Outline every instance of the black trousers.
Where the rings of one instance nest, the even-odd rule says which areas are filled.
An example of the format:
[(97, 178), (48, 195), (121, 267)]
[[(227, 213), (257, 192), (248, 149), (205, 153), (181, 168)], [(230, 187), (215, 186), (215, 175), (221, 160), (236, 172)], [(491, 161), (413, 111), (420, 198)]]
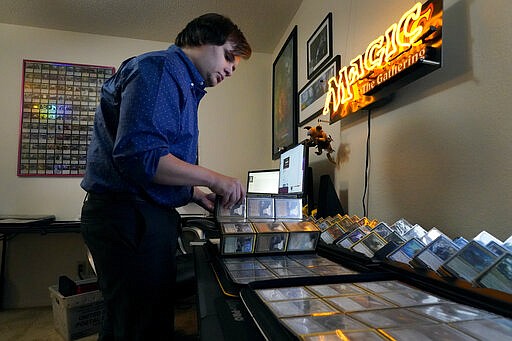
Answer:
[(164, 208), (130, 195), (101, 195), (89, 194), (82, 208), (81, 223), (82, 234), (94, 260), (99, 284), (105, 303), (104, 323), (98, 340), (172, 340), (174, 331), (174, 306), (176, 267), (176, 249), (179, 224), (179, 214), (173, 209)]

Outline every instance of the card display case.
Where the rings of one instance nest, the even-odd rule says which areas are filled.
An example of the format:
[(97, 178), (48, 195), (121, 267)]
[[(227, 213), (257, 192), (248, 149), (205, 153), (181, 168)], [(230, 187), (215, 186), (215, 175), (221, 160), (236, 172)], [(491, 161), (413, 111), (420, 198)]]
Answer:
[(114, 71), (113, 67), (30, 60), (23, 60), (23, 79), (19, 146), (17, 176), (81, 176), (85, 173), (87, 149), (91, 139), (95, 113), (102, 84), (113, 75)]

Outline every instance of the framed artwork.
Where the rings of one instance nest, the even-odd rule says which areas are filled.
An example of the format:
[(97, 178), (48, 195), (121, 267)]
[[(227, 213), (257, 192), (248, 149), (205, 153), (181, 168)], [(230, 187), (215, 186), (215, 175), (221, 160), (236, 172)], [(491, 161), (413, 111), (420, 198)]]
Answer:
[(297, 107), (298, 103), (297, 98), (297, 26), (295, 26), (280, 51), (273, 64), (272, 101), (272, 159), (278, 159), (282, 152), (297, 143)]
[(330, 12), (314, 32), (307, 42), (307, 74), (309, 79), (333, 56), (332, 47), (332, 13)]
[(326, 65), (318, 72), (316, 76), (312, 79), (300, 90), (298, 95), (299, 105), (298, 126), (302, 126), (307, 122), (318, 116), (322, 113), (328, 88), (328, 80), (333, 77), (336, 77), (341, 67), (341, 59), (340, 55), (337, 55)]
[(23, 60), (22, 98), (17, 176), (82, 176), (85, 171), (87, 150), (92, 134), (95, 113), (99, 100), (99, 95), (102, 84), (107, 79), (115, 72), (113, 67), (50, 62), (45, 61)]

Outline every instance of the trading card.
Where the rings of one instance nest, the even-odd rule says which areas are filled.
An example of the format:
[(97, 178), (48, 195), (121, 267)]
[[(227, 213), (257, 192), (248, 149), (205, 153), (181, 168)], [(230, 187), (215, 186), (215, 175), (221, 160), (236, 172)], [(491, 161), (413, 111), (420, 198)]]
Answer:
[(341, 219), (340, 224), (344, 230), (349, 231), (349, 227), (354, 223), (350, 217), (349, 216), (345, 216)]
[(255, 290), (256, 294), (266, 301), (280, 301), (285, 300), (306, 299), (317, 298), (313, 293), (309, 291), (304, 287), (285, 287), (283, 288), (259, 289)]
[(364, 330), (362, 331), (345, 331), (340, 334), (340, 331), (325, 333), (321, 333), (301, 336), (304, 341), (349, 341), (376, 341), (389, 340), (377, 332), (372, 330)]
[(472, 240), (444, 263), (441, 267), (454, 276), (459, 277), (471, 282), (476, 277), (485, 269), (491, 265), (497, 258), (497, 256), (476, 241)]
[(254, 233), (253, 225), (249, 222), (234, 222), (230, 223), (226, 222), (220, 223), (221, 227), (221, 232), (224, 234), (241, 234)]
[(274, 219), (274, 199), (266, 197), (246, 197), (247, 204), (246, 202), (247, 208), (247, 218), (252, 219)]
[(382, 329), (381, 332), (392, 340), (439, 340), (462, 341), (469, 341), (468, 335), (461, 332), (445, 324), (440, 324), (434, 326), (430, 325), (410, 326), (412, 327), (400, 328)]
[(427, 233), (420, 225), (416, 224), (408, 231), (403, 236), (403, 237), (405, 240), (409, 240), (413, 238), (416, 238), (421, 241)]
[(286, 242), (288, 238), (288, 233), (270, 233), (266, 234), (256, 234), (256, 247), (253, 251), (259, 253), (284, 252), (286, 249)]
[(287, 247), (287, 251), (311, 251), (315, 250), (319, 237), (320, 231), (313, 223), (305, 221), (297, 222), (293, 222), (287, 221), (283, 223), (290, 232)]
[(442, 303), (447, 301), (435, 296), (422, 291), (416, 290), (409, 290), (407, 291), (380, 293), (379, 296), (401, 307), (417, 306), (422, 305)]
[(280, 322), (284, 324), (294, 335), (302, 336), (306, 334), (323, 333), (339, 330), (344, 333), (348, 330), (363, 330), (368, 328), (365, 325), (357, 321), (346, 315), (340, 314), (329, 314), (331, 315), (319, 316), (291, 317), (280, 319)]
[(302, 219), (302, 198), (274, 198), (275, 212), (275, 219)]
[(366, 311), (348, 313), (350, 316), (366, 324), (373, 328), (385, 328), (400, 327), (412, 325), (423, 325), (435, 323), (435, 321), (417, 314), (405, 308), (390, 308), (386, 309)]
[(266, 269), (264, 265), (257, 261), (243, 261), (245, 262), (233, 263), (227, 263), (223, 265), (230, 271), (241, 270)]
[(303, 267), (291, 267), (289, 268), (279, 268), (271, 269), (272, 272), (276, 274), (279, 278), (300, 277), (309, 277), (317, 275), (313, 273), (310, 269)]
[(252, 253), (254, 249), (254, 245), (255, 235), (223, 235), (221, 239), (222, 246), (221, 251), (222, 249), (223, 254), (232, 254), (241, 253), (239, 254), (248, 253)]
[(461, 248), (467, 244), (469, 242), (463, 237), (458, 237), (453, 239), (453, 243), (459, 247), (460, 248)]
[(420, 240), (426, 245), (430, 243), (436, 239), (441, 235), (445, 235), (442, 232), (435, 227), (432, 227)]
[(353, 270), (349, 269), (348, 269), (340, 265), (333, 265), (331, 266), (325, 266), (311, 267), (309, 268), (314, 274), (322, 276), (330, 276), (341, 275), (351, 274), (355, 274), (359, 273)]
[(306, 287), (311, 291), (320, 297), (327, 297), (344, 296), (362, 294), (367, 294), (364, 290), (358, 287), (351, 283), (337, 283), (333, 284), (311, 285)]
[(303, 255), (289, 255), (290, 258), (296, 261), (304, 266), (309, 268), (312, 267), (329, 266), (338, 265), (338, 264), (324, 257), (320, 256), (316, 254), (305, 254)]
[(411, 307), (407, 308), (416, 313), (436, 320), (442, 322), (448, 323), (452, 322), (470, 320), (490, 318), (494, 318), (498, 316), (491, 313), (480, 309), (456, 303), (442, 303), (440, 304)]
[(254, 229), (256, 230), (256, 243), (255, 252), (261, 253), (272, 252), (283, 252), (286, 250), (286, 246), (288, 238), (288, 231), (282, 223), (278, 222), (253, 222)]
[(412, 264), (416, 266), (426, 267), (436, 271), (446, 260), (456, 253), (459, 249), (449, 238), (444, 235), (441, 235), (432, 242), (420, 251), (418, 253), (413, 259)]
[(420, 240), (416, 238), (412, 238), (403, 244), (397, 249), (390, 253), (387, 257), (389, 259), (398, 262), (409, 264), (409, 263), (415, 255), (417, 253), (425, 246)]
[(336, 243), (336, 245), (346, 248), (349, 248), (358, 241), (360, 240), (367, 235), (360, 227), (358, 227), (351, 232), (349, 233), (343, 238)]
[(342, 236), (345, 232), (344, 231), (338, 223), (332, 225), (326, 229), (321, 233), (320, 237), (324, 242), (328, 244), (332, 244), (335, 240)]
[(381, 281), (365, 282), (361, 282), (353, 283), (357, 286), (374, 293), (381, 293), (394, 291), (415, 290), (419, 290), (399, 281), (392, 280), (390, 281)]
[(318, 223), (317, 222), (317, 227), (322, 231), (324, 231), (331, 226), (331, 222), (328, 220), (324, 219), (322, 222)]
[(512, 319), (504, 318), (497, 318), (495, 319), (485, 319), (466, 321), (457, 322), (450, 324), (455, 328), (462, 331), (467, 334), (480, 340), (510, 340), (512, 333)]
[(483, 231), (473, 238), (474, 241), (476, 241), (482, 245), (486, 246), (489, 242), (494, 241), (498, 243), (498, 244), (502, 244), (502, 241), (495, 237), (491, 234), (486, 231)]
[(268, 269), (253, 269), (251, 270), (237, 270), (229, 271), (229, 275), (230, 275), (234, 282), (239, 282), (237, 283), (244, 282), (253, 281), (267, 279), (272, 279), (277, 277)]
[(245, 199), (240, 205), (236, 205), (229, 209), (225, 208), (220, 205), (220, 199), (217, 199), (215, 205), (215, 216), (218, 221), (232, 220), (236, 220), (238, 221), (246, 219), (246, 204)]
[(486, 245), (485, 245), (487, 249), (488, 249), (496, 255), (499, 256), (501, 256), (506, 253), (509, 252), (507, 249), (500, 244), (499, 245), (495, 240), (491, 241)]
[(400, 218), (402, 219), (397, 220), (394, 224), (390, 226), (391, 229), (401, 236), (405, 235), (413, 226), (404, 218)]
[(291, 300), (287, 301), (267, 302), (268, 306), (274, 313), (278, 318), (286, 317), (299, 316), (326, 314), (333, 313), (337, 313), (336, 309), (330, 306), (321, 299), (305, 299), (303, 300)]
[(378, 234), (382, 237), (385, 238), (390, 234), (393, 232), (389, 226), (384, 222), (382, 222), (378, 224), (372, 229), (372, 231), (377, 233)]
[(508, 252), (512, 252), (512, 236), (509, 237), (509, 238), (504, 241), (502, 245), (508, 250), (510, 251)]
[(368, 295), (363, 295), (347, 296), (337, 297), (325, 298), (326, 301), (338, 309), (343, 312), (347, 312), (362, 311), (395, 307), (395, 305), (388, 302), (376, 296), (366, 294)]
[(405, 241), (397, 232), (393, 231), (392, 233), (385, 237), (385, 239), (388, 243), (390, 242), (394, 242), (399, 245), (401, 245), (406, 242)]
[(365, 254), (369, 258), (373, 257), (375, 253), (380, 249), (385, 246), (387, 242), (380, 236), (376, 232), (371, 232), (366, 236), (352, 246), (351, 249), (358, 252)]
[(262, 257), (257, 259), (268, 268), (272, 269), (273, 268), (297, 267), (302, 266), (301, 264), (291, 259), (286, 256), (281, 257), (277, 256), (276, 259), (272, 259), (272, 257)]
[(480, 286), (494, 289), (502, 291), (507, 293), (512, 294), (512, 254), (508, 253), (502, 256), (486, 270), (476, 278), (475, 282)]

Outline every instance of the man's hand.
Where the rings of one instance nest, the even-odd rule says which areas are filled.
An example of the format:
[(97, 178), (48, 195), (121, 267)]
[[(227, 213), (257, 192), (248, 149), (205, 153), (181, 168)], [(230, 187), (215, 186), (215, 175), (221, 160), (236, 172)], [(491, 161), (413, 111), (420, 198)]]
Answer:
[(238, 205), (242, 202), (245, 197), (245, 188), (238, 179), (222, 175), (217, 173), (215, 180), (209, 187), (212, 191), (221, 197), (221, 206), (225, 208), (230, 209), (234, 206)]
[(194, 187), (193, 197), (192, 198), (193, 202), (194, 202), (203, 208), (210, 212), (213, 212), (216, 195), (215, 193), (207, 193), (203, 192), (200, 188)]

